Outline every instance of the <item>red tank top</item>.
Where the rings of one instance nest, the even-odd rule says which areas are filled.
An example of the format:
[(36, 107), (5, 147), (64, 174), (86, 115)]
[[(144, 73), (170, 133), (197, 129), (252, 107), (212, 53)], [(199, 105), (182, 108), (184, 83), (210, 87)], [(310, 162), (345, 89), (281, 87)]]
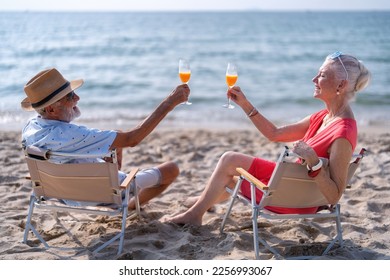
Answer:
[(330, 147), (335, 140), (339, 138), (344, 138), (349, 141), (354, 151), (357, 143), (357, 127), (355, 119), (340, 119), (333, 122), (328, 125), (325, 129), (321, 131), (316, 134), (317, 130), (319, 129), (322, 124), (324, 117), (329, 113), (326, 109), (312, 115), (310, 119), (310, 125), (305, 135), (302, 140), (312, 147), (316, 152), (319, 157), (329, 158), (329, 152)]
[[(316, 134), (316, 133), (322, 124), (324, 118), (329, 112), (325, 109), (313, 114), (310, 119), (310, 124), (305, 136), (301, 139), (313, 148), (319, 157), (329, 158), (329, 150), (333, 142), (334, 141), (339, 138), (345, 138), (350, 142), (353, 151), (355, 149), (357, 141), (357, 127), (355, 119), (343, 119), (337, 120), (331, 123), (323, 130)], [(249, 169), (248, 172), (257, 178), (265, 184), (268, 184), (274, 168), (276, 164), (274, 162), (270, 162), (260, 158), (256, 158)], [(308, 214), (317, 212), (317, 207), (293, 209), (294, 208), (270, 207), (265, 207), (274, 212), (284, 214), (297, 213), (304, 214)], [(241, 186), (241, 191), (244, 196), (250, 198), (250, 187), (248, 182), (244, 181)], [(261, 191), (256, 189), (256, 198), (258, 204), (263, 194)]]

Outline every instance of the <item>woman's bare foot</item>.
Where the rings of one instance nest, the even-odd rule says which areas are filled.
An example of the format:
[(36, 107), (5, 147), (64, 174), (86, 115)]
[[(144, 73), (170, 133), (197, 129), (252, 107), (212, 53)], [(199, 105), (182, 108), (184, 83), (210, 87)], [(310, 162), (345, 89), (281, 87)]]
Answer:
[[(182, 204), (184, 206), (188, 208), (190, 208), (197, 202), (200, 197), (201, 196), (192, 196), (194, 197), (190, 197), (185, 200)], [(213, 207), (210, 207), (207, 211), (211, 213), (215, 212), (216, 209), (215, 206), (211, 206)]]

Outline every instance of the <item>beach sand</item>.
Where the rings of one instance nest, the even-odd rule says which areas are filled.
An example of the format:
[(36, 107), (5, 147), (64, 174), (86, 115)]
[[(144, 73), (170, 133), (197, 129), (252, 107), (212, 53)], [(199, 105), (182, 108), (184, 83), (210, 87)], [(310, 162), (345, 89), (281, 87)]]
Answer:
[[(70, 215), (60, 214), (60, 224), (47, 212), (35, 217), (35, 224), (52, 246), (78, 247), (71, 250), (45, 249), (30, 232), (28, 245), (22, 243), (25, 222), (31, 189), (30, 182), (24, 178), (28, 173), (23, 154), (20, 148), (20, 133), (0, 131), (1, 172), (0, 177), (0, 202), (1, 206), (0, 223), (0, 259), (6, 260), (53, 259), (127, 259), (148, 260), (152, 259), (171, 260), (238, 260), (254, 258), (250, 210), (239, 202), (235, 207), (224, 234), (219, 234), (219, 227), (227, 204), (216, 205), (214, 212), (206, 213), (203, 227), (189, 226), (184, 227), (158, 222), (165, 215), (172, 215), (186, 210), (183, 202), (187, 197), (200, 194), (215, 167), (218, 160), (225, 151), (238, 151), (275, 161), (284, 144), (280, 143), (271, 143), (254, 130), (233, 130), (181, 129), (158, 129), (149, 136), (137, 147), (130, 149), (125, 149), (123, 170), (128, 171), (134, 167), (149, 167), (168, 160), (176, 160), (181, 170), (180, 176), (165, 193), (142, 207), (142, 219), (128, 219), (123, 254), (116, 256), (117, 246), (112, 246), (93, 257), (91, 252), (108, 237), (120, 230), (120, 219), (79, 214)], [(341, 200), (343, 234), (346, 245), (342, 248), (335, 248), (326, 256), (318, 259), (384, 260), (390, 258), (390, 234), (389, 230), (390, 204), (390, 135), (385, 129), (373, 131), (360, 132), (357, 151), (364, 146), (369, 151), (352, 182), (352, 188), (346, 191)], [(303, 247), (315, 254), (325, 246), (326, 234), (335, 234), (328, 220), (302, 221), (272, 222), (260, 221), (261, 229), (265, 235), (276, 241), (277, 247), (287, 251), (290, 256), (295, 256)], [(274, 257), (260, 245), (262, 260)]]

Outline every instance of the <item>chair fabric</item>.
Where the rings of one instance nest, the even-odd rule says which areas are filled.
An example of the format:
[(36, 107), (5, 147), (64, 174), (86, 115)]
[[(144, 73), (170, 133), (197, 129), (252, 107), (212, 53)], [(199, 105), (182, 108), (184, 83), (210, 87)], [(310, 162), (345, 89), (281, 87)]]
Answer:
[[(265, 239), (259, 232), (257, 220), (261, 218), (270, 220), (275, 219), (295, 219), (332, 218), (335, 223), (337, 233), (323, 252), (322, 255), (326, 255), (337, 242), (343, 247), (342, 231), (340, 217), (340, 204), (330, 205), (319, 189), (313, 178), (309, 177), (306, 166), (295, 161), (291, 162), (291, 158), (297, 158), (286, 146), (280, 155), (275, 168), (268, 185), (265, 185), (242, 168), (237, 168), (240, 176), (233, 190), (228, 188), (226, 189), (231, 195), (231, 199), (221, 225), (220, 231), (223, 232), (227, 219), (231, 212), (234, 204), (237, 198), (251, 206), (252, 210), (253, 237), (255, 256), (256, 260), (260, 258), (259, 242), (270, 251), (279, 259), (286, 258), (279, 251), (269, 245)], [(291, 208), (319, 207), (320, 211), (313, 214), (280, 214), (272, 212), (266, 209), (267, 206), (273, 206)], [(357, 169), (364, 155), (366, 150), (362, 149), (358, 155), (355, 155), (349, 166), (347, 182), (349, 182)], [(240, 187), (244, 179), (250, 183), (251, 191), (251, 200), (240, 194)], [(259, 203), (256, 202), (255, 189), (258, 188), (263, 192), (263, 196)], [(314, 256), (298, 256), (297, 258), (310, 258)]]
[[(23, 242), (27, 242), (30, 229), (46, 248), (51, 248), (38, 232), (32, 223), (32, 218), (35, 208), (50, 210), (56, 212), (78, 212), (92, 214), (114, 216), (120, 216), (122, 221), (121, 232), (116, 235), (92, 252), (95, 254), (115, 241), (119, 239), (118, 255), (122, 253), (126, 223), (126, 219), (128, 215), (128, 202), (131, 193), (135, 198), (136, 202), (136, 213), (139, 217), (140, 209), (136, 187), (132, 188), (130, 183), (135, 177), (139, 169), (134, 169), (129, 173), (124, 181), (120, 185), (118, 179), (118, 170), (115, 151), (110, 152), (108, 155), (76, 155), (64, 153), (56, 153), (33, 146), (30, 146), (25, 148), (25, 157), (30, 174), (33, 189), (31, 194)], [(81, 163), (70, 163), (60, 164), (49, 161), (51, 156), (62, 156), (68, 158), (76, 157), (79, 158), (88, 158), (111, 157), (113, 162)], [(77, 206), (70, 206), (63, 203), (63, 200), (70, 200), (78, 202)]]

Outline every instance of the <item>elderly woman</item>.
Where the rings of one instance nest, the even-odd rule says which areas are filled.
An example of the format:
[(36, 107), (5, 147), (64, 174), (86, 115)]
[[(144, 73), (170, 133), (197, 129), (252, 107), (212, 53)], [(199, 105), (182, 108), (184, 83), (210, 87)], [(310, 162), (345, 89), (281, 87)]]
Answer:
[[(330, 204), (336, 203), (340, 198), (346, 185), (348, 165), (356, 145), (357, 139), (357, 127), (352, 110), (349, 104), (356, 94), (367, 86), (370, 80), (370, 73), (362, 63), (353, 56), (336, 52), (326, 58), (318, 73), (312, 80), (315, 85), (314, 97), (324, 101), (325, 109), (304, 118), (296, 123), (279, 127), (276, 126), (260, 113), (245, 96), (241, 89), (237, 86), (228, 90), (227, 96), (242, 108), (258, 130), (271, 141), (280, 142), (294, 142), (293, 151), (306, 161), (310, 169), (308, 174), (315, 180)], [(276, 163), (237, 152), (226, 152), (220, 159), (204, 191), (192, 206), (186, 212), (167, 219), (167, 221), (179, 224), (188, 224), (201, 225), (204, 213), (216, 203), (224, 201), (228, 196), (224, 186), (234, 186), (233, 178), (238, 175), (235, 167), (242, 167), (261, 181), (267, 185)], [(273, 208), (272, 211), (280, 213), (316, 213), (317, 208), (294, 209), (288, 208)], [(249, 183), (242, 183), (241, 190), (245, 196), (250, 197)], [(328, 169), (321, 168), (322, 164), (320, 157), (327, 158), (329, 162)], [(261, 197), (262, 193), (260, 192), (255, 195), (258, 202)]]

